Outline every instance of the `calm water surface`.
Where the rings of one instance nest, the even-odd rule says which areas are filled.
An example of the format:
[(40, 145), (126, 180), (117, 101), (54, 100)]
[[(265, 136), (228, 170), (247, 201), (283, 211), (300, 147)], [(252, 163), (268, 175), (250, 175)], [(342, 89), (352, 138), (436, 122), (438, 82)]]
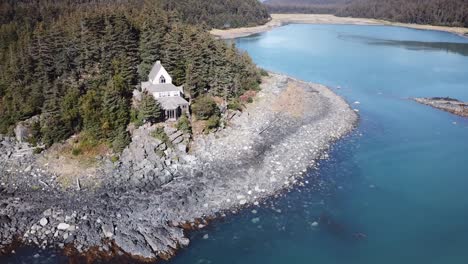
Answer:
[[(318, 171), (310, 171), (306, 177), (309, 183), (257, 207), (248, 208), (240, 213), (217, 221), (206, 229), (192, 233), (190, 247), (182, 250), (169, 264), (199, 263), (242, 264), (272, 263), (318, 263), (322, 264), (387, 263), (430, 263), (467, 264), (468, 258), (468, 120), (412, 102), (407, 97), (449, 96), (468, 101), (468, 40), (448, 33), (379, 26), (315, 25), (288, 25), (263, 34), (237, 40), (238, 47), (247, 51), (258, 65), (270, 70), (285, 73), (304, 80), (326, 84), (345, 97), (360, 114), (361, 118), (357, 131), (337, 144), (332, 151), (330, 160), (322, 162)], [(18, 256), (3, 262), (20, 263)], [(19, 256), (30, 256), (30, 249)], [(355, 239), (356, 233), (367, 238)], [(320, 216), (328, 221), (319, 221)], [(63, 260), (52, 258), (58, 263)]]
[[(238, 47), (247, 51), (258, 65), (270, 70), (285, 73), (304, 80), (326, 84), (348, 100), (359, 111), (361, 118), (357, 132), (339, 143), (332, 152), (332, 160), (323, 163), (318, 172), (310, 172), (307, 177), (311, 184), (298, 188), (278, 199), (273, 200), (261, 208), (251, 208), (243, 213), (216, 224), (209, 229), (193, 234), (193, 244), (170, 263), (319, 263), (323, 264), (334, 263), (392, 263), (468, 263), (468, 120), (415, 103), (406, 98), (411, 97), (449, 96), (468, 101), (468, 39), (447, 33), (380, 26), (319, 25), (288, 25), (263, 34), (237, 40)], [(334, 224), (313, 226), (321, 215), (327, 215)], [(368, 237), (359, 241), (352, 238), (354, 233), (363, 233)], [(319, 187), (311, 183), (320, 181)], [(201, 238), (208, 233), (209, 239)]]

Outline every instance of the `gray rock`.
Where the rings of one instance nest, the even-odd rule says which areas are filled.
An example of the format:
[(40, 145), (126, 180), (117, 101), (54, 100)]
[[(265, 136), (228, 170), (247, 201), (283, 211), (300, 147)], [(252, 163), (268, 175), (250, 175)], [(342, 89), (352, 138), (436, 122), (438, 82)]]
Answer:
[(22, 142), (26, 141), (29, 136), (29, 132), (30, 134), (28, 127), (26, 127), (23, 123), (19, 123), (15, 128), (14, 130), (15, 136), (17, 141), (21, 143)]
[(181, 131), (177, 131), (175, 132), (169, 136), (169, 138), (171, 141), (172, 142), (173, 142), (178, 139), (181, 138), (179, 139), (183, 140), (183, 133)]
[(52, 215), (52, 209), (50, 208), (46, 210), (43, 212), (43, 214), (44, 216), (48, 217)]
[(176, 150), (183, 153), (187, 153), (187, 144), (178, 142), (181, 144), (177, 144), (175, 147)]
[(104, 237), (108, 238), (112, 238), (114, 235), (114, 229), (113, 225), (107, 224), (103, 224), (101, 227), (101, 229), (103, 233)]

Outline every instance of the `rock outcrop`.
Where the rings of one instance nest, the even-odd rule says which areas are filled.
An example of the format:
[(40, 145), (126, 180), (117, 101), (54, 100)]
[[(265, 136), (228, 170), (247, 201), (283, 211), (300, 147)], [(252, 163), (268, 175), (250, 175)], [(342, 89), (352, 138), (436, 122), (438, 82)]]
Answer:
[(431, 98), (413, 98), (413, 100), (419, 103), (426, 105), (460, 116), (464, 117), (468, 117), (468, 103), (463, 102), (456, 99), (451, 98), (447, 97), (433, 97)]
[(120, 164), (112, 174), (115, 179), (122, 184), (130, 180), (134, 184), (149, 184), (158, 187), (169, 182), (179, 174), (178, 167), (193, 159), (187, 153), (190, 136), (179, 131), (168, 125), (164, 126), (164, 132), (167, 137), (166, 141), (157, 138), (154, 134), (158, 126), (146, 124), (133, 131), (132, 136), (132, 141), (128, 147), (124, 149), (120, 159)]

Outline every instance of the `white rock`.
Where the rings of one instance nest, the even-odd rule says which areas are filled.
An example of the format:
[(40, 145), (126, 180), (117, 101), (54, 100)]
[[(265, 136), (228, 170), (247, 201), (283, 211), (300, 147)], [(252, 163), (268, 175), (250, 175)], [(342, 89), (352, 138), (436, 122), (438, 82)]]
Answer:
[(243, 205), (247, 203), (247, 201), (245, 200), (240, 200), (239, 204), (240, 202), (240, 205)]
[(58, 230), (66, 230), (71, 226), (68, 224), (64, 223), (60, 223), (57, 227)]
[(318, 222), (315, 221), (311, 223), (311, 226), (314, 227), (318, 226)]
[(47, 218), (42, 218), (40, 221), (40, 225), (44, 227), (45, 226), (49, 223), (48, 222)]
[(208, 233), (207, 235), (206, 233), (203, 237), (203, 239), (208, 239), (209, 237)]

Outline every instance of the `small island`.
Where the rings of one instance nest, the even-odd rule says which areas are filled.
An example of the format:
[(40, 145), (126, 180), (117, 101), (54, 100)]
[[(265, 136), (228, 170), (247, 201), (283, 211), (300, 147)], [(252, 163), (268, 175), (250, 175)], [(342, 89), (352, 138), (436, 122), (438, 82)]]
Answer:
[(426, 105), (460, 116), (464, 117), (468, 117), (468, 103), (452, 98), (448, 97), (432, 97), (430, 98), (413, 98), (413, 100), (419, 103)]

